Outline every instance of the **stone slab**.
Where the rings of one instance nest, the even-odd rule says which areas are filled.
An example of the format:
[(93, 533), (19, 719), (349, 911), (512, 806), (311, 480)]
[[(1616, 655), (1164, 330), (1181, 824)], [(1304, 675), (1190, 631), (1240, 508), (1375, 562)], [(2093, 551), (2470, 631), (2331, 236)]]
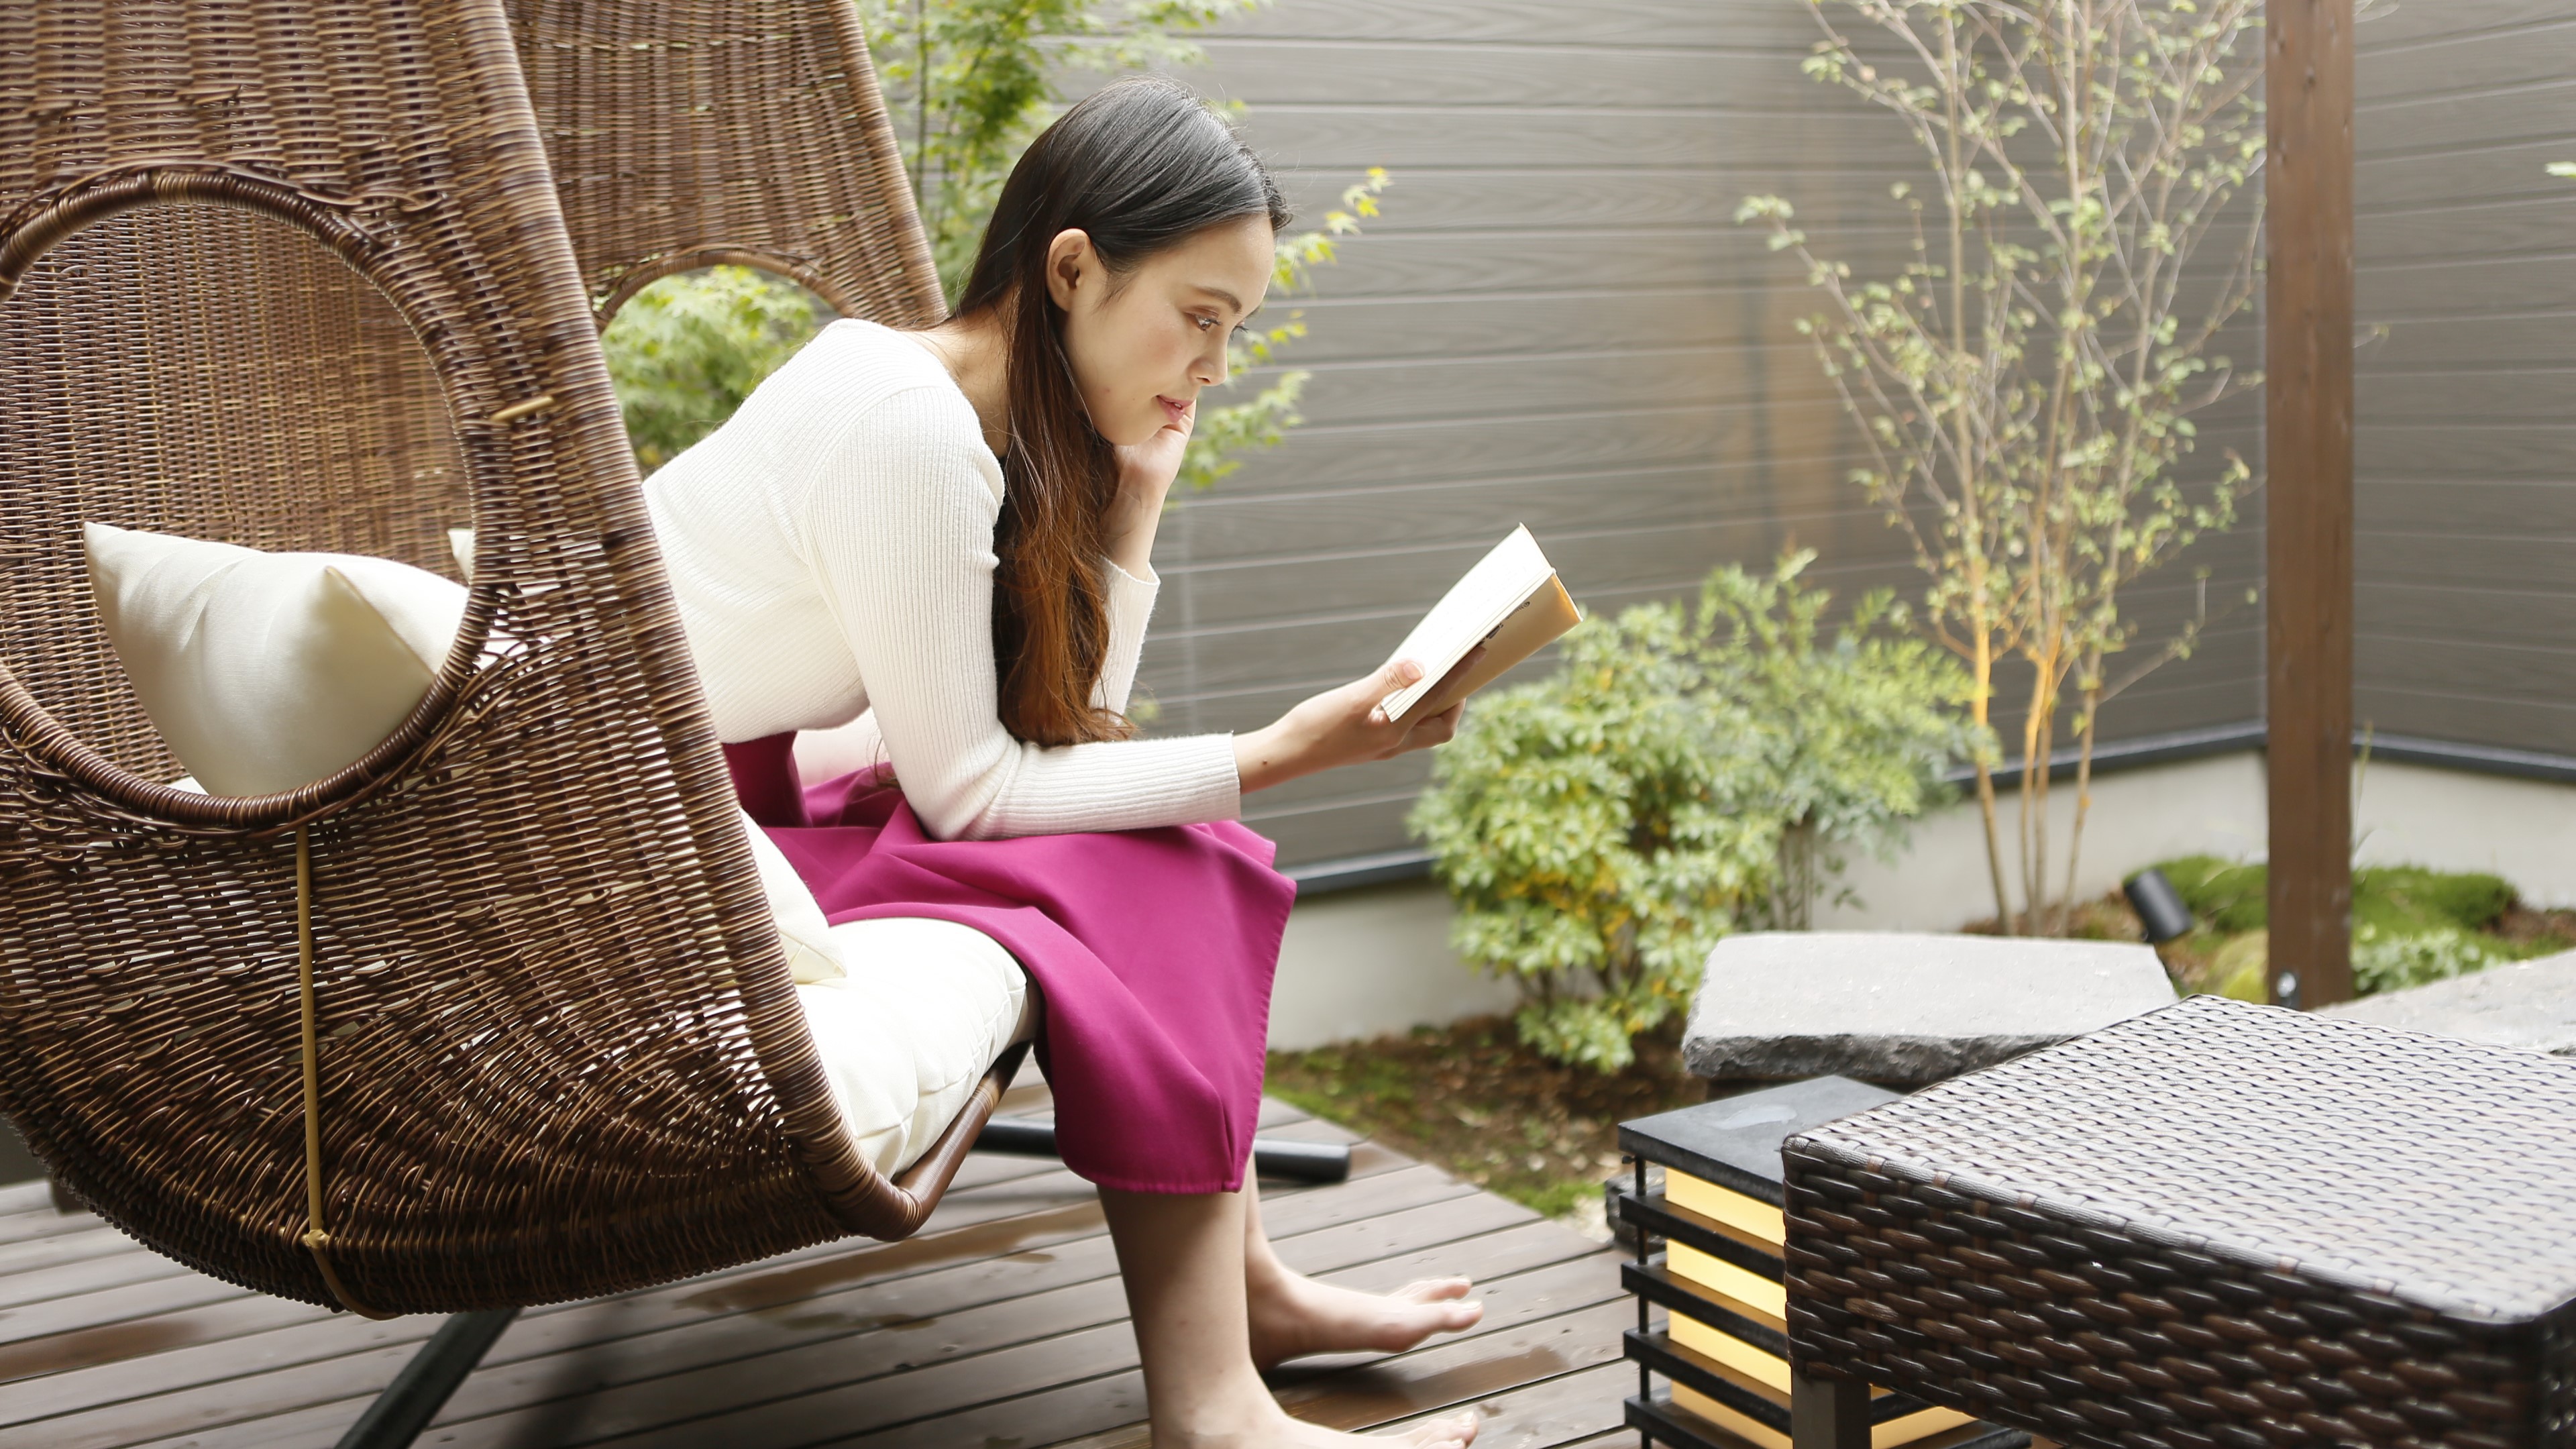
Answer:
[(2576, 1057), (2576, 951), (2526, 961), (2501, 963), (2458, 978), (2326, 1006), (2318, 1013), (2485, 1043)]
[(1937, 1081), (2064, 1041), (2174, 1001), (2174, 990), (2156, 954), (2146, 945), (1911, 933), (1809, 932), (1745, 934), (1723, 940), (1711, 953), (1685, 1029), (1684, 1056), (1689, 1071), (1708, 1078), (1785, 1078), (1837, 1073), (1870, 1082), (1913, 1085)]

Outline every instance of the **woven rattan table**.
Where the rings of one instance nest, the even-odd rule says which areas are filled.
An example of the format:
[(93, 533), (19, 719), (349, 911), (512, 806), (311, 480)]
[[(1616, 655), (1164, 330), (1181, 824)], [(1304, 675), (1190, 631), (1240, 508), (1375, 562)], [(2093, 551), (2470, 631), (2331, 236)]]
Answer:
[(2344, 1444), (2502, 1449), (2576, 1444), (2576, 1061), (2201, 996), (1792, 1137), (1784, 1144), (1788, 1323), (1800, 1449), (1867, 1445), (1859, 1398), (1869, 1382), (2071, 1443), (2114, 1449), (2235, 1449)]

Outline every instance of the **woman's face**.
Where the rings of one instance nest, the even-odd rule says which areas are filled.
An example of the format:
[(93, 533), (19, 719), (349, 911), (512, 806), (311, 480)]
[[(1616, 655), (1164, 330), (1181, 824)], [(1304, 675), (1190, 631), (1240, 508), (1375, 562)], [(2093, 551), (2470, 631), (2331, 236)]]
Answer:
[(1135, 445), (1181, 420), (1202, 389), (1226, 382), (1226, 340), (1261, 304), (1274, 266), (1274, 234), (1266, 216), (1250, 216), (1210, 226), (1143, 261), (1123, 278), (1112, 279), (1086, 233), (1070, 229), (1057, 235), (1048, 253), (1050, 295), (1065, 314), (1063, 339), (1077, 385), (1095, 428), (1112, 444)]

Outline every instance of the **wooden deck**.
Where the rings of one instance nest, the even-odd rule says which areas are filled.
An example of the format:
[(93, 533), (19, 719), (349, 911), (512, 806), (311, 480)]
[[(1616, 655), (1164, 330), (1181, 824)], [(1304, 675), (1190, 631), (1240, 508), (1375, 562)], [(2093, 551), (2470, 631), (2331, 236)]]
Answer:
[[(1115, 1263), (1093, 1190), (1057, 1164), (1040, 1159), (976, 1156), (920, 1236), (898, 1244), (852, 1240), (629, 1296), (531, 1310), (511, 1326), (421, 1444), (492, 1449), (845, 1446), (891, 1449), (1143, 1448), (1143, 1390)], [(247, 1293), (177, 1267), (85, 1214), (57, 1214), (41, 1183), (0, 1189), (0, 1449), (327, 1449), (439, 1321), (423, 1317), (375, 1323)], [(1486, 1416), (1479, 1449), (1599, 1449), (1638, 1442), (1617, 1424), (1636, 1369), (1620, 1361), (1620, 1330), (1636, 1321), (1608, 1249), (1425, 1164), (1361, 1143), (1350, 1182), (1311, 1189), (1264, 1183), (1264, 1218), (1285, 1259), (1304, 1272), (1368, 1289), (1446, 1273), (1475, 1276), (1488, 1306), (1480, 1328), (1398, 1356), (1309, 1361), (1274, 1377), (1282, 1403), (1307, 1420), (1363, 1431), (1473, 1404)], [(1341, 1129), (1270, 1101), (1263, 1131), (1308, 1140), (1350, 1141)], [(1005, 1112), (1043, 1111), (1044, 1087), (1014, 1090)]]

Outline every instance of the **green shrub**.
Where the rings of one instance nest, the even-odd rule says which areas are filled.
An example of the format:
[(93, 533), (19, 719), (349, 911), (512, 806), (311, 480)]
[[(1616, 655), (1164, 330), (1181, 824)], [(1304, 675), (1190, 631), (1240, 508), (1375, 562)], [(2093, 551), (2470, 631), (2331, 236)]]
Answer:
[(623, 304), (601, 339), (639, 470), (651, 473), (726, 420), (756, 385), (796, 352), (834, 314), (820, 299), (793, 282), (743, 266), (726, 265), (660, 278)]
[(2413, 933), (2404, 933), (2363, 922), (2354, 929), (2351, 959), (2355, 992), (2363, 996), (2425, 984), (2473, 972), (2509, 958), (2510, 953), (2502, 945), (2451, 924)]
[[(1729, 567), (1710, 575), (1695, 609), (1658, 603), (1587, 621), (1565, 637), (1562, 667), (1551, 677), (1492, 693), (1471, 704), (1458, 737), (1434, 756), (1434, 782), (1410, 818), (1458, 908), (1452, 943), (1463, 957), (1520, 983), (1524, 1003), (1514, 1019), (1522, 1040), (1557, 1060), (1613, 1072), (1633, 1060), (1632, 1040), (1687, 1002), (1709, 948), (1738, 924), (1774, 920), (1781, 890), (1811, 891), (1800, 869), (1837, 870), (1843, 843), (1878, 840), (1941, 797), (1943, 765), (1965, 746), (1955, 710), (1963, 675), (1943, 654), (1901, 631), (1902, 615), (1884, 594), (1871, 595), (1829, 636), (1822, 623), (1830, 595), (1797, 582), (1812, 554), (1794, 554), (1765, 577)], [(1801, 863), (1800, 835), (1816, 845)]]

